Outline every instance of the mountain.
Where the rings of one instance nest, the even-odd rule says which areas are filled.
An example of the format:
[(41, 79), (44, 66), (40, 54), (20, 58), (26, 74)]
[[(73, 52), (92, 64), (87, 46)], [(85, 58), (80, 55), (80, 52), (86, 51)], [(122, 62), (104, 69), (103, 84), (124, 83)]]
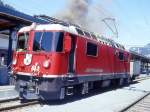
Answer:
[(145, 46), (146, 47), (150, 48), (150, 43)]
[(143, 47), (132, 47), (128, 50), (136, 52), (140, 54), (144, 55), (148, 57), (150, 57), (150, 43), (149, 43)]

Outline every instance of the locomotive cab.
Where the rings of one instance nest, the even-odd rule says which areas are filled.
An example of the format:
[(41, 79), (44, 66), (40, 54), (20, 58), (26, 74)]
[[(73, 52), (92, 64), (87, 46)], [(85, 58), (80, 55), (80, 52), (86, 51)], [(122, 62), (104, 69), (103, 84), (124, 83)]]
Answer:
[[(16, 50), (13, 55), (13, 64), (12, 69), (16, 82), (16, 89), (21, 92), (20, 93), (21, 98), (30, 99), (44, 98), (38, 95), (41, 95), (46, 96), (46, 99), (50, 99), (52, 98), (57, 99), (54, 97), (61, 98), (59, 97), (64, 97), (60, 96), (60, 92), (64, 92), (63, 91), (60, 86), (61, 86), (63, 81), (63, 77), (69, 73), (74, 71), (74, 65), (73, 67), (74, 59), (74, 52), (75, 52), (72, 47), (75, 46), (75, 37), (71, 36), (69, 33), (62, 30), (55, 29), (51, 30), (39, 29), (27, 31), (23, 29), (21, 29), (18, 33), (18, 38)], [(60, 85), (56, 85), (56, 83), (60, 83)], [(51, 92), (51, 95), (47, 94)]]

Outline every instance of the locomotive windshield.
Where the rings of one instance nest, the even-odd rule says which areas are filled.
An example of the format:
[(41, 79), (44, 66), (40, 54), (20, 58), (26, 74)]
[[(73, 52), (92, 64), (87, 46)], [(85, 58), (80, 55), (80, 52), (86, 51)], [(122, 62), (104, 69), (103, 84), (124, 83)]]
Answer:
[(23, 51), (27, 50), (27, 42), (29, 35), (29, 33), (22, 33), (18, 35), (17, 47), (17, 51)]
[(61, 32), (35, 32), (34, 37), (33, 47), (33, 51), (44, 51), (48, 52), (52, 51), (61, 52), (63, 49), (63, 33)]

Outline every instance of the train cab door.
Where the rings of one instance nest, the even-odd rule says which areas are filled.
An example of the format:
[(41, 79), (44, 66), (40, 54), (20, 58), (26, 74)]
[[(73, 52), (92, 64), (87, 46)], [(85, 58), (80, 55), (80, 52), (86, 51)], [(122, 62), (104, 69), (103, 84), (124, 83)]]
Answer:
[(75, 72), (75, 51), (76, 39), (74, 35), (73, 35), (68, 34), (68, 35), (64, 37), (69, 39), (67, 39), (68, 41), (67, 45), (69, 49), (69, 52), (67, 53), (68, 55), (68, 74), (69, 74), (73, 75)]
[(75, 44), (76, 46), (75, 41), (75, 36), (71, 35), (71, 49), (69, 55), (69, 61), (68, 66), (69, 64), (68, 69), (68, 73), (74, 73), (75, 71)]

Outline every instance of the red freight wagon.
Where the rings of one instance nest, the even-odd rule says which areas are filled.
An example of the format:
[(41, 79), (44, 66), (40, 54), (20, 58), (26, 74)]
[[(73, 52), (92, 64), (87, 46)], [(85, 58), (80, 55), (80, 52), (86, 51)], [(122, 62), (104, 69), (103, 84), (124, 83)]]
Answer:
[(72, 95), (78, 93), (84, 94), (88, 93), (90, 89), (92, 89), (97, 86), (102, 87), (106, 87), (110, 85), (115, 83), (121, 85), (128, 82), (130, 78), (129, 72), (130, 56), (129, 52), (126, 51), (123, 46), (111, 40), (87, 31), (75, 26), (67, 26), (59, 24), (51, 24), (39, 25), (33, 24), (30, 26), (21, 28), (18, 33), (18, 39), (16, 51), (14, 52), (13, 57), (12, 73), (16, 82), (16, 88), (20, 93), (20, 97), (24, 99), (41, 99), (45, 100), (54, 99), (64, 99), (65, 96)]

